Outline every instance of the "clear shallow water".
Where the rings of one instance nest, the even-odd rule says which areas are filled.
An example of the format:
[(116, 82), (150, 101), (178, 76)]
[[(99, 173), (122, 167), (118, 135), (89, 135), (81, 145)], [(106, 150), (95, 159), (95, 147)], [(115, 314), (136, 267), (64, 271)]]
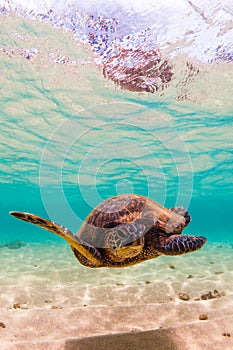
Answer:
[[(11, 13), (6, 4), (2, 5), (0, 50), (1, 66), (1, 135), (0, 140), (2, 153), (1, 166), (1, 243), (18, 240), (30, 242), (60, 241), (55, 236), (40, 229), (16, 220), (8, 215), (9, 210), (29, 211), (50, 218), (68, 227), (75, 232), (91, 209), (101, 201), (118, 193), (137, 193), (148, 196), (167, 206), (182, 205), (188, 208), (193, 220), (186, 232), (208, 236), (209, 241), (232, 242), (231, 198), (232, 194), (232, 93), (231, 30), (228, 23), (231, 12), (227, 5), (215, 9), (226, 15), (214, 18), (214, 7), (209, 10), (195, 7), (195, 16), (185, 1), (179, 10), (186, 19), (187, 10), (193, 18), (192, 39), (187, 39), (179, 25), (175, 37), (171, 35), (173, 19), (161, 17), (159, 21), (150, 24), (153, 34), (157, 33), (153, 45), (160, 48), (164, 56), (171, 61), (173, 68), (173, 78), (171, 82), (154, 93), (138, 93), (120, 89), (112, 81), (105, 79), (102, 73), (103, 56), (96, 54), (96, 45), (90, 42), (86, 18), (90, 13), (89, 7), (80, 9), (79, 13), (60, 7), (44, 17), (49, 10), (49, 3), (41, 10), (32, 3), (33, 11), (27, 10), (17, 10), (16, 2), (11, 2)], [(139, 8), (126, 9), (121, 4), (118, 25), (108, 44), (130, 35), (130, 45), (138, 45), (141, 30), (146, 29), (145, 24), (149, 10), (141, 13)], [(101, 6), (100, 16), (111, 18), (114, 7), (111, 3), (108, 7)], [(128, 28), (122, 24), (122, 13), (124, 9), (130, 18)], [(217, 48), (225, 39), (225, 54), (220, 57)], [(97, 7), (93, 7), (93, 14), (98, 17)], [(80, 22), (80, 14), (85, 13), (85, 20)], [(58, 13), (64, 15), (58, 25)], [(146, 37), (146, 45), (152, 44), (151, 39)], [(197, 50), (194, 55), (190, 54), (196, 44)], [(200, 48), (200, 42), (205, 42), (206, 48)], [(71, 18), (74, 22), (75, 28), (70, 28)], [(216, 28), (223, 32), (220, 36), (216, 34)], [(208, 30), (208, 18), (213, 20)]]

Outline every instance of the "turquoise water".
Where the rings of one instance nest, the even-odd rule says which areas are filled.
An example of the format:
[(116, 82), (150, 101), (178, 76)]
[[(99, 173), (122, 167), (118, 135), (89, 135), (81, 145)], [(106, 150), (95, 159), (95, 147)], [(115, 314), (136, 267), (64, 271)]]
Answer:
[[(232, 130), (233, 118), (232, 89), (232, 62), (203, 63), (193, 60), (194, 69), (190, 72), (184, 64), (188, 58), (184, 56), (173, 58), (175, 80), (168, 86), (153, 94), (132, 92), (121, 89), (103, 77), (101, 66), (97, 63), (90, 46), (73, 39), (69, 31), (52, 27), (49, 23), (22, 18), (15, 15), (6, 16), (2, 14), (1, 19), (0, 55), (1, 107), (0, 147), (2, 152), (0, 172), (1, 176), (1, 205), (0, 243), (15, 241), (37, 242), (62, 241), (52, 234), (10, 217), (7, 213), (11, 210), (31, 212), (52, 219), (76, 232), (88, 213), (103, 200), (120, 193), (136, 193), (148, 196), (166, 206), (183, 205), (188, 209), (192, 217), (187, 233), (207, 236), (210, 242), (233, 242), (232, 205)], [(32, 56), (25, 59), (27, 49)]]

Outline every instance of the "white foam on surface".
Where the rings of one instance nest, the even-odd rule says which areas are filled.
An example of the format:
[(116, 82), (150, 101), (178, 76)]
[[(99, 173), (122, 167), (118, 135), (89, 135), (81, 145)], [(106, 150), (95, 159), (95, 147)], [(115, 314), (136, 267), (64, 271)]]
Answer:
[[(163, 47), (170, 45), (179, 45), (178, 51), (173, 50), (173, 55), (187, 53), (192, 57), (198, 59), (203, 62), (209, 62), (216, 59), (216, 52), (220, 49), (232, 56), (233, 49), (232, 45), (233, 31), (231, 24), (233, 10), (229, 1), (209, 0), (204, 2), (196, 0), (190, 1), (185, 0), (179, 1), (139, 1), (114, 0), (108, 1), (104, 0), (100, 1), (89, 0), (84, 2), (70, 1), (51, 1), (15, 1), (1, 1), (1, 9), (17, 11), (22, 10), (27, 17), (42, 17), (49, 14), (49, 20), (56, 25), (56, 22), (77, 31), (83, 31), (82, 35), (85, 35), (85, 25), (83, 26), (84, 17), (92, 14), (102, 16), (106, 18), (116, 18), (119, 22), (119, 37), (138, 32), (147, 28), (151, 28), (157, 40), (157, 44)], [(184, 40), (183, 44), (180, 40)]]

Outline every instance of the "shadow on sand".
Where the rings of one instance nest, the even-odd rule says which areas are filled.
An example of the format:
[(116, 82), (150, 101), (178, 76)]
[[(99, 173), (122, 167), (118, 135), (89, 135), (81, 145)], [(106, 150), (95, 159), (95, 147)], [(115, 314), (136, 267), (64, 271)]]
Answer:
[(91, 350), (96, 349), (107, 350), (111, 349), (112, 350), (146, 350), (150, 349), (165, 350), (177, 350), (182, 349), (181, 344), (181, 339), (176, 339), (177, 337), (173, 330), (158, 329), (158, 330), (149, 331), (141, 332), (123, 333), (110, 335), (99, 336), (82, 339), (77, 339), (73, 340), (71, 339), (67, 341), (64, 350)]

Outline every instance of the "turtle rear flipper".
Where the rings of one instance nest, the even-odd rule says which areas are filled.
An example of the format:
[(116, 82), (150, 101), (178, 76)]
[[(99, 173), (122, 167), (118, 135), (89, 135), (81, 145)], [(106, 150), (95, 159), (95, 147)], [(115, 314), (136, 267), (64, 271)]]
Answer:
[(97, 249), (93, 246), (85, 242), (75, 235), (68, 229), (63, 226), (49, 220), (40, 217), (33, 214), (21, 212), (15, 212), (13, 211), (9, 213), (15, 217), (24, 221), (29, 222), (36, 225), (41, 227), (61, 237), (67, 241), (70, 245), (73, 251), (77, 251), (84, 256), (85, 260), (90, 262), (90, 268), (93, 264), (96, 268), (102, 265), (102, 259), (100, 254)]
[(181, 255), (187, 253), (192, 252), (199, 249), (205, 244), (207, 240), (205, 237), (201, 236), (178, 235), (173, 235), (169, 237), (168, 237), (165, 241), (158, 249), (160, 252), (166, 255)]

